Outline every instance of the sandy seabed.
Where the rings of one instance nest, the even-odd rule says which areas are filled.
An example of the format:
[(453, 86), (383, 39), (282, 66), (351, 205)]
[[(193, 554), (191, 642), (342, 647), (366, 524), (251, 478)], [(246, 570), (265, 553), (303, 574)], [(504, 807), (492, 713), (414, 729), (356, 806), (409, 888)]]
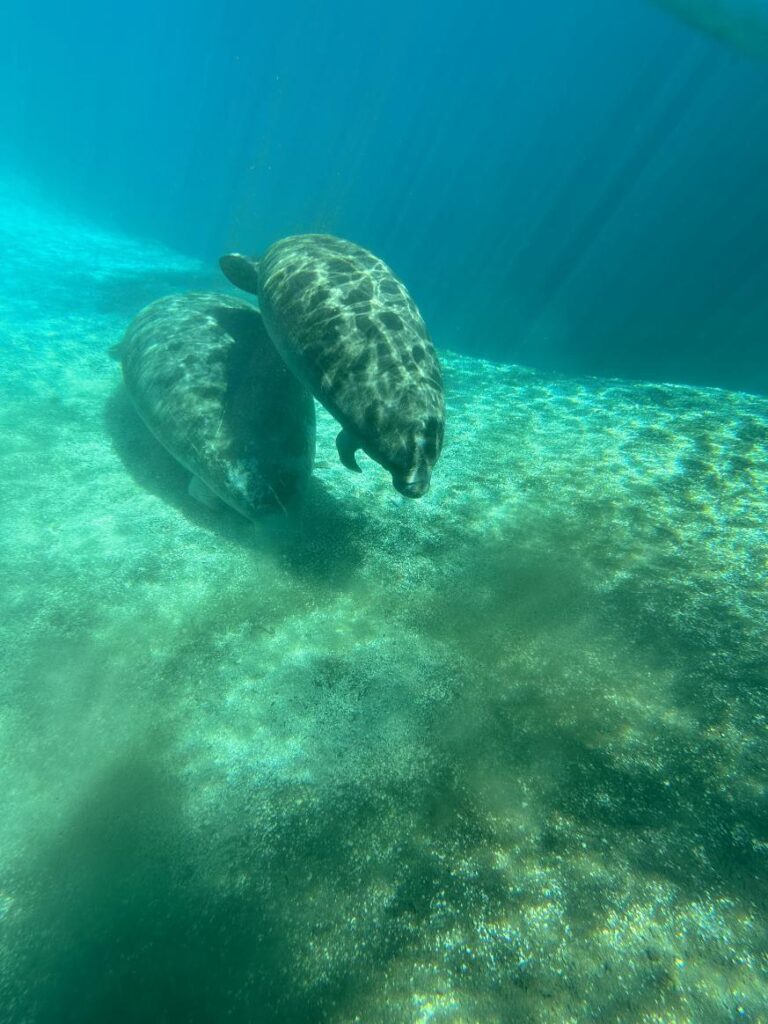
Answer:
[(186, 494), (187, 477), (140, 425), (107, 352), (139, 307), (166, 292), (226, 287), (213, 272), (172, 252), (84, 225), (5, 183), (0, 189), (4, 276), (0, 299), (0, 778), (0, 1019), (6, 1024), (77, 1021), (560, 1024), (572, 1022), (755, 1022), (768, 1020), (768, 399), (714, 390), (559, 377), (443, 353), (449, 414), (446, 447), (427, 498), (409, 503), (369, 459), (358, 477), (338, 465), (334, 421), (320, 413), (316, 472), (304, 505), (256, 524), (197, 506)]

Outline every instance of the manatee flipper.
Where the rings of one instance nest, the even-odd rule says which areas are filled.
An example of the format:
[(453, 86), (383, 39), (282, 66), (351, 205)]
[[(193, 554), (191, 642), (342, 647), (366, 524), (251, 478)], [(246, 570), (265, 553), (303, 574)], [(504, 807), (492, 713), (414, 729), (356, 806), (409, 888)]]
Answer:
[(189, 482), (188, 489), (188, 494), (201, 504), (213, 511), (220, 511), (224, 504), (220, 498), (211, 490), (206, 485), (199, 477), (192, 475)]
[(342, 429), (337, 436), (336, 441), (336, 445), (341, 463), (347, 468), (358, 473), (363, 472), (355, 460), (355, 454), (360, 445), (354, 435), (346, 429)]
[(229, 281), (240, 289), (253, 294), (258, 294), (258, 262), (242, 255), (235, 253), (223, 255), (219, 260), (220, 268)]
[(115, 360), (120, 361), (122, 357), (122, 341), (108, 348), (108, 353), (111, 358)]

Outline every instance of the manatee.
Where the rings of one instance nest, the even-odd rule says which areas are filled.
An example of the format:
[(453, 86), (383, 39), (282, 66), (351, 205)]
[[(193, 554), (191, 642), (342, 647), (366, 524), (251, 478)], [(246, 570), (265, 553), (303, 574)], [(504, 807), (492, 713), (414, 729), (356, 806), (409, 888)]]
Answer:
[(220, 267), (233, 284), (257, 295), (267, 330), (282, 358), (342, 426), (336, 442), (340, 460), (347, 468), (360, 472), (354, 454), (359, 448), (391, 473), (394, 487), (405, 496), (417, 499), (428, 491), (432, 470), (440, 455), (444, 432), (444, 403), (441, 370), (424, 321), (406, 289), (382, 260), (358, 245), (332, 236), (311, 234), (287, 237), (273, 244), (259, 261), (235, 253), (221, 257)]
[(284, 365), (267, 335), (260, 312), (243, 300), (212, 293), (165, 296), (143, 309), (131, 323), (121, 342), (110, 351), (121, 363), (126, 387), (139, 414), (159, 442), (191, 473), (190, 494), (213, 508), (222, 502), (252, 520), (266, 510), (284, 508), (299, 495), (311, 473), (315, 446), (315, 410), (311, 393)]

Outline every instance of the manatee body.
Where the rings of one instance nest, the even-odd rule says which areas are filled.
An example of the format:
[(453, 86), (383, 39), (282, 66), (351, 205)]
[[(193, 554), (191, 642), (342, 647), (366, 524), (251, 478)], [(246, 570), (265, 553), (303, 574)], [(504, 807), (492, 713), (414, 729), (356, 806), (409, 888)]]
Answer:
[(121, 361), (125, 383), (137, 411), (157, 439), (192, 475), (190, 494), (213, 505), (217, 498), (250, 519), (267, 510), (284, 507), (299, 494), (311, 474), (315, 444), (315, 415), (313, 399), (307, 388), (287, 370), (271, 343), (258, 310), (246, 302), (225, 295), (207, 294), (172, 295), (154, 302), (139, 313), (111, 354)]
[(444, 403), (441, 370), (426, 327), (407, 290), (383, 261), (359, 246), (336, 237), (310, 234), (284, 238), (271, 246), (259, 262), (234, 253), (221, 258), (220, 264), (227, 277), (237, 286), (258, 295), (267, 330), (285, 362), (343, 427), (336, 440), (340, 459), (346, 467), (359, 471), (354, 455), (360, 448), (391, 473), (395, 488), (408, 497), (419, 497), (428, 491), (432, 470), (440, 455), (444, 431)]

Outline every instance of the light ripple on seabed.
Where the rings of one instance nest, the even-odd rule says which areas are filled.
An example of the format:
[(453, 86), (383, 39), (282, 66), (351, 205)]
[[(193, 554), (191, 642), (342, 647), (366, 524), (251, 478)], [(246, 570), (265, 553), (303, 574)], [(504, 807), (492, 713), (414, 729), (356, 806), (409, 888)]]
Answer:
[(0, 299), (0, 320), (10, 354), (2, 369), (2, 763), (0, 999), (14, 1020), (128, 1019), (252, 1019), (284, 1021), (758, 1021), (768, 1014), (766, 946), (766, 513), (768, 400), (741, 394), (610, 381), (568, 380), (445, 354), (449, 436), (428, 497), (414, 504), (398, 497), (377, 465), (352, 476), (336, 462), (333, 422), (321, 415), (315, 483), (303, 509), (255, 525), (193, 506), (185, 477), (137, 423), (106, 352), (126, 324), (134, 288), (159, 293), (206, 270), (162, 250), (110, 236), (19, 204), (14, 215), (46, 244), (18, 243), (5, 268), (16, 289)]

